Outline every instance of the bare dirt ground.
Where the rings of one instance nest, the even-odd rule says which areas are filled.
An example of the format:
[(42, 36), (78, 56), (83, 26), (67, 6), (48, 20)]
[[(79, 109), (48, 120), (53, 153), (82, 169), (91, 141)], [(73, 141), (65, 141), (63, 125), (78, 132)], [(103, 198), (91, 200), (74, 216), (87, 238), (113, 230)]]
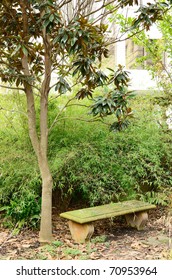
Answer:
[(96, 222), (95, 223), (95, 231), (91, 241), (85, 244), (77, 244), (72, 239), (68, 228), (67, 221), (62, 219), (56, 214), (53, 215), (53, 228), (54, 242), (51, 244), (41, 245), (38, 240), (38, 231), (34, 231), (23, 229), (19, 235), (15, 236), (8, 230), (1, 227), (0, 238), (0, 259), (3, 260), (55, 260), (69, 260), (73, 259), (86, 260), (145, 260), (172, 259), (171, 225), (167, 216), (167, 210), (163, 208), (158, 208), (149, 212), (149, 220), (144, 230), (138, 231), (127, 226), (124, 218), (120, 217), (117, 219), (108, 219)]

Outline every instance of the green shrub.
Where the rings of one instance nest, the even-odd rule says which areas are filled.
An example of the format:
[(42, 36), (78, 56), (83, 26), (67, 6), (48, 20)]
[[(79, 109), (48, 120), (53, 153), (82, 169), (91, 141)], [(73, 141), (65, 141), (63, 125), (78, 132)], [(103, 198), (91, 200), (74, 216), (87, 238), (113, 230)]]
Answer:
[(30, 147), (30, 143), (24, 137), (25, 135), (20, 136), (16, 137), (13, 133), (6, 135), (0, 132), (0, 137), (2, 136), (0, 155), (1, 162), (0, 167), (0, 203), (9, 203), (9, 201), (15, 193), (19, 193), (23, 191), (23, 189), (32, 189), (36, 194), (40, 193), (40, 187), (41, 183), (40, 176), (37, 165), (36, 160), (32, 151)]
[[(87, 139), (87, 134), (82, 134), (82, 142), (76, 144), (74, 140), (75, 134), (73, 130), (72, 134), (73, 142), (66, 145), (66, 153), (58, 169), (53, 171), (55, 186), (60, 192), (60, 198), (67, 207), (71, 200), (77, 201), (79, 197), (89, 205), (103, 204), (108, 202), (128, 199), (139, 198), (152, 202), (161, 204), (166, 203), (166, 199), (168, 194), (164, 196), (164, 191), (168, 193), (171, 189), (172, 178), (171, 173), (171, 148), (167, 141), (172, 136), (170, 131), (164, 134), (164, 130), (158, 124), (161, 119), (161, 111), (156, 108), (153, 104), (154, 97), (150, 96), (139, 97), (139, 95), (134, 102), (135, 113), (135, 117), (128, 129), (122, 132), (114, 134), (109, 132), (106, 128), (101, 125), (97, 127), (95, 123), (90, 130), (89, 139)], [(70, 139), (71, 128), (66, 132), (65, 139)], [(86, 126), (89, 132), (88, 124), (83, 124), (86, 132)], [(155, 194), (162, 191), (163, 195)], [(150, 191), (153, 196), (147, 195)], [(58, 152), (55, 157), (58, 158)]]
[[(4, 223), (7, 226), (13, 226), (17, 223), (17, 227), (22, 227), (26, 225), (34, 228), (39, 222), (40, 208), (40, 204), (41, 182), (36, 160), (30, 142), (27, 132), (26, 118), (12, 111), (15, 110), (23, 110), (16, 105), (16, 97), (14, 101), (13, 95), (0, 95), (1, 103), (4, 108), (9, 108), (12, 112), (8, 112), (0, 111), (0, 118), (2, 121), (2, 125), (0, 131), (0, 139), (1, 143), (0, 156), (0, 209), (2, 216), (5, 216)], [(23, 98), (19, 96), (18, 98)]]
[[(131, 122), (130, 126), (124, 131), (115, 133), (109, 132), (109, 128), (99, 122), (92, 123), (77, 121), (73, 118), (83, 118), (86, 114), (88, 108), (82, 107), (71, 107), (63, 113), (65, 118), (59, 121), (51, 132), (49, 139), (49, 160), (54, 182), (54, 194), (53, 192), (54, 205), (65, 207), (67, 208), (71, 202), (77, 203), (79, 201), (88, 206), (102, 204), (115, 201), (138, 198), (154, 203), (163, 205), (168, 203), (168, 192), (172, 191), (171, 187), (172, 183), (171, 168), (172, 148), (172, 134), (163, 124), (161, 109), (155, 105), (154, 96), (145, 96), (137, 96), (132, 102), (131, 106), (134, 110), (134, 118)], [(26, 127), (20, 125), (20, 117), (15, 116), (15, 120), (10, 119), (11, 127), (9, 123), (5, 127), (5, 119), (3, 119), (4, 124), (0, 130), (1, 149), (0, 150), (0, 208), (3, 209), (8, 221), (13, 224), (22, 221), (20, 225), (29, 225), (34, 226), (39, 221), (41, 188), (41, 180), (36, 160), (26, 131)], [(49, 118), (49, 125), (53, 120), (57, 113), (57, 103), (50, 105)], [(26, 122), (23, 118), (21, 122)]]
[(30, 191), (31, 190), (23, 189), (17, 193), (14, 193), (8, 205), (5, 206), (0, 208), (0, 211), (5, 211), (5, 214), (4, 225), (9, 226), (11, 223), (11, 225), (15, 224), (19, 228), (26, 226), (31, 228), (35, 227), (36, 228), (39, 222), (40, 218), (40, 206), (41, 208), (40, 198), (35, 193)]

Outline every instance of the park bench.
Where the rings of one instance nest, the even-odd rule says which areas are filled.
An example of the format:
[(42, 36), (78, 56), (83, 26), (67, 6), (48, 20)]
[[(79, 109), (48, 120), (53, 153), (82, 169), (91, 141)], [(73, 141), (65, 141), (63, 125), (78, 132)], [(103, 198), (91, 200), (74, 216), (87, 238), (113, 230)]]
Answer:
[(145, 224), (148, 219), (148, 215), (147, 211), (157, 207), (153, 205), (146, 202), (134, 200), (120, 202), (116, 203), (112, 203), (100, 206), (93, 207), (76, 210), (65, 212), (60, 214), (60, 217), (68, 219), (68, 223), (71, 234), (73, 239), (78, 243), (83, 243), (91, 238), (92, 234), (93, 234), (94, 230), (93, 222), (98, 220), (120, 216), (124, 215), (129, 226), (137, 228), (137, 230), (143, 229)]

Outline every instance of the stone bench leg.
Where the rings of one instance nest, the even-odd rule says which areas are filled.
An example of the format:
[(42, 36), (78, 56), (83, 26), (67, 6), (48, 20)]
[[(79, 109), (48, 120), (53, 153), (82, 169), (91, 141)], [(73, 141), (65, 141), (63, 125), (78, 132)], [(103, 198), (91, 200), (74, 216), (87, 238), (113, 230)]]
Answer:
[(92, 223), (81, 224), (74, 222), (70, 220), (68, 223), (71, 234), (73, 239), (78, 243), (83, 243), (91, 239), (91, 237), (94, 231), (94, 227)]
[(148, 219), (148, 215), (146, 211), (141, 211), (143, 212), (132, 213), (134, 214), (129, 214), (125, 215), (126, 220), (128, 225), (132, 227), (137, 228), (137, 230), (139, 230), (143, 229)]

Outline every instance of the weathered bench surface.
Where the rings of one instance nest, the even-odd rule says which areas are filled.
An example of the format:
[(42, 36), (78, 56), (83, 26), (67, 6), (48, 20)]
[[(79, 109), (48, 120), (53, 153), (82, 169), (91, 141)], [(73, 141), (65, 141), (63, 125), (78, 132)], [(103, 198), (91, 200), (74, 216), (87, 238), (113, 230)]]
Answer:
[(62, 213), (59, 215), (62, 217), (78, 223), (82, 224), (102, 219), (114, 217), (128, 214), (147, 210), (151, 209), (156, 208), (156, 206), (145, 202), (135, 200), (131, 200), (129, 201), (121, 202), (117, 203), (113, 203), (100, 206), (93, 207), (70, 211)]

